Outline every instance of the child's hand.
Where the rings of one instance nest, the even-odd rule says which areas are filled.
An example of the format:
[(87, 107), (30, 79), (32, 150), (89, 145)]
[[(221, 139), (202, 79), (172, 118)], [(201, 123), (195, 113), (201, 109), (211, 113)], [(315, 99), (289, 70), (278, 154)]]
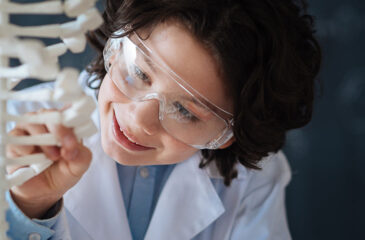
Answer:
[[(54, 162), (51, 166), (38, 175), (19, 186), (11, 188), (12, 197), (20, 209), (30, 218), (41, 218), (47, 211), (51, 207), (61, 198), (65, 192), (78, 182), (85, 171), (86, 171), (90, 164), (92, 156), (90, 150), (77, 140), (71, 128), (67, 128), (61, 125), (27, 124), (22, 124), (16, 126), (8, 135), (17, 136), (34, 135), (48, 133), (52, 133), (61, 142), (62, 146), (34, 146), (8, 145), (6, 149), (6, 153), (8, 157), (18, 157), (35, 153), (43, 152), (46, 156)], [(18, 168), (7, 168), (8, 174), (13, 172)]]

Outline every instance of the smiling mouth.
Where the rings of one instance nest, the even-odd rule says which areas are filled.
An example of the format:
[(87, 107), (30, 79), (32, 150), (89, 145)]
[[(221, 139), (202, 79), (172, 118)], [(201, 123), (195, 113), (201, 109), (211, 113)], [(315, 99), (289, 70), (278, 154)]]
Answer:
[(133, 151), (142, 151), (154, 149), (154, 148), (141, 145), (137, 143), (130, 137), (126, 135), (125, 131), (123, 131), (116, 118), (114, 110), (113, 111), (113, 120), (112, 125), (113, 133), (114, 137), (118, 144), (118, 145), (122, 145), (123, 147)]

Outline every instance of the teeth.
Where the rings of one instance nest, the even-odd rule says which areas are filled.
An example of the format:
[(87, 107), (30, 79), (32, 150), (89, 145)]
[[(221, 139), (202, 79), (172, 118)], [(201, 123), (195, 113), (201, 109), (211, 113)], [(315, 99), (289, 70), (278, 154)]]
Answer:
[(124, 133), (122, 129), (119, 130), (122, 132), (123, 132), (124, 136), (130, 141), (133, 143), (138, 144), (132, 140), (125, 134)]

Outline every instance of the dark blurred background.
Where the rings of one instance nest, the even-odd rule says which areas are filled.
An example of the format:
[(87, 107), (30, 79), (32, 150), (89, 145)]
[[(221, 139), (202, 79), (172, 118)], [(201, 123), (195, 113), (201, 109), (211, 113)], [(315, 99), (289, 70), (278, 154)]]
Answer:
[[(365, 134), (365, 0), (349, 0), (345, 1), (335, 0), (309, 0), (309, 13), (315, 16), (316, 22), (317, 36), (322, 46), (323, 52), (323, 65), (319, 77), (324, 86), (322, 96), (316, 98), (315, 108), (313, 118), (310, 124), (301, 129), (289, 132), (284, 150), (289, 160), (293, 172), (292, 181), (288, 187), (286, 201), (288, 218), (291, 232), (294, 240), (318, 240), (329, 239), (333, 240), (364, 239), (362, 231), (365, 226), (365, 206), (365, 175), (362, 171), (365, 166), (365, 145), (364, 140)], [(68, 54), (61, 57), (61, 66), (72, 66), (83, 69), (94, 55), (89, 46), (84, 54)], [(63, 16), (21, 16), (12, 16), (11, 21), (22, 25), (34, 25), (68, 20)], [(38, 82), (31, 79), (23, 82), (16, 88), (20, 89)], [(38, 2), (33, 0), (19, 0), (13, 2)], [(99, 0), (98, 7), (102, 10), (102, 5)], [(46, 40), (47, 45), (55, 40)], [(17, 64), (15, 60), (11, 63)]]
[(365, 225), (365, 192), (365, 175), (362, 171), (365, 167), (365, 56), (365, 0), (349, 0), (345, 1), (333, 0), (309, 0), (309, 13), (316, 16), (317, 35), (323, 50), (323, 65), (319, 77), (324, 86), (323, 96), (316, 99), (314, 114), (311, 123), (302, 129), (289, 132), (284, 150), (290, 162), (293, 173), (292, 179), (287, 192), (287, 207), (289, 222), (293, 238), (297, 240), (320, 239), (342, 240), (347, 239), (365, 239), (363, 232)]

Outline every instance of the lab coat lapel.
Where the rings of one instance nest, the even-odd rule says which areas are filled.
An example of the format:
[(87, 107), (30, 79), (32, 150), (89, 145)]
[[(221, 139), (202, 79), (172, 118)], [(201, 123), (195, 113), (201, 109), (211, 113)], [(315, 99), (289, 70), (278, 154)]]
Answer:
[(74, 217), (93, 238), (97, 240), (101, 239), (116, 240), (132, 240), (131, 234), (119, 182), (115, 161), (109, 158), (102, 150), (100, 140), (100, 136), (96, 135), (88, 139), (84, 144), (89, 147), (93, 148), (93, 160), (88, 170), (77, 184), (71, 189), (67, 193), (64, 197), (66, 207)]
[(189, 159), (177, 165), (174, 169), (166, 183), (161, 193), (154, 212), (148, 229), (146, 235), (145, 240), (167, 239), (174, 240), (187, 240), (192, 238), (207, 227), (221, 215), (225, 210), (223, 205), (206, 171), (203, 170), (198, 167), (200, 160), (200, 155), (197, 153)]

